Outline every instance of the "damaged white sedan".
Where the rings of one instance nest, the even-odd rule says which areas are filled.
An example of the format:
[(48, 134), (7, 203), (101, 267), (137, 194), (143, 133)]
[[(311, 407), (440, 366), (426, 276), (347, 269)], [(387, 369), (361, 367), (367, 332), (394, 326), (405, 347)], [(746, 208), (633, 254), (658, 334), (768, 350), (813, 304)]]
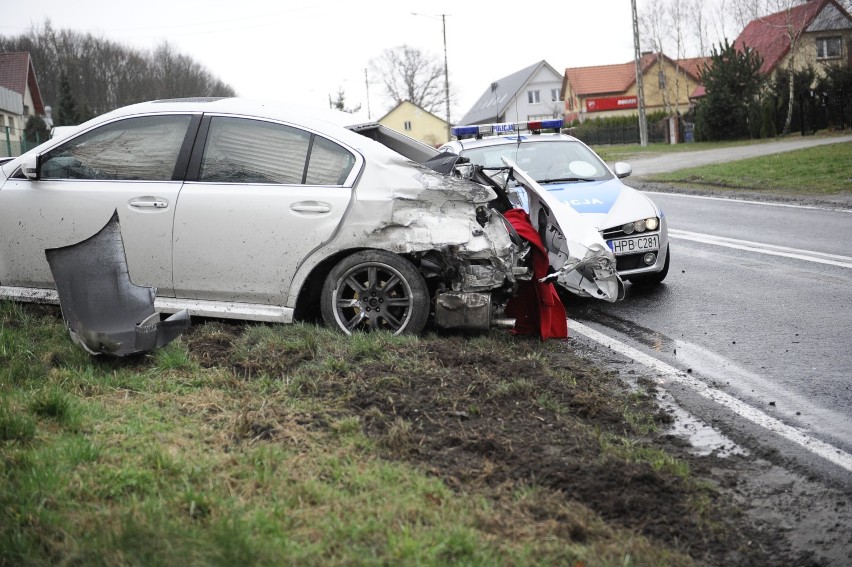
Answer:
[[(396, 333), (419, 333), (431, 319), (441, 328), (485, 329), (498, 323), (503, 305), (516, 291), (519, 283), (532, 278), (525, 245), (500, 212), (510, 205), (501, 188), (469, 166), (464, 176), (456, 166), (457, 155), (447, 162), (435, 150), (373, 124), (362, 124), (352, 115), (275, 103), (228, 98), (155, 101), (122, 108), (80, 125), (70, 137), (50, 141), (0, 167), (0, 299), (62, 303), (63, 284), (74, 286), (78, 304), (90, 303), (82, 310), (81, 321), (104, 319), (113, 309), (89, 274), (74, 270), (72, 261), (52, 273), (44, 251), (72, 247), (100, 233), (113, 218), (131, 284), (150, 288), (157, 311), (278, 322), (319, 319), (346, 332), (381, 329)], [(582, 264), (573, 268), (594, 279), (596, 269)], [(562, 263), (554, 266), (557, 281), (568, 271)], [(554, 247), (552, 261), (559, 262), (565, 255)]]

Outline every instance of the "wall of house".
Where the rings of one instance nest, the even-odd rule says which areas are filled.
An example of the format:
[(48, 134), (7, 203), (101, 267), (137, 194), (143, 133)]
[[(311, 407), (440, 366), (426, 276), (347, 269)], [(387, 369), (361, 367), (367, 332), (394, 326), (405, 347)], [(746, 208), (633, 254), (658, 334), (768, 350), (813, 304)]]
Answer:
[[(698, 82), (685, 73), (668, 60), (657, 60), (647, 71), (643, 76), (646, 112), (664, 111), (668, 114), (678, 113), (683, 114), (689, 110), (690, 106), (689, 95), (698, 87)], [(635, 93), (636, 88), (634, 83), (633, 89)]]
[(406, 102), (398, 106), (379, 121), (383, 125), (393, 129), (415, 139), (434, 147), (441, 145), (449, 140), (446, 122), (430, 113), (425, 111), (415, 105)]
[[(830, 30), (804, 33), (799, 39), (794, 59), (794, 66), (796, 70), (802, 70), (810, 66), (818, 73), (826, 66), (840, 66), (848, 69), (852, 68), (852, 29), (847, 30)], [(817, 59), (817, 40), (831, 37), (841, 37), (841, 56), (836, 58)], [(791, 56), (789, 53), (776, 68), (787, 70)]]
[[(563, 104), (561, 96), (562, 77), (554, 75), (546, 66), (534, 74), (514, 100), (512, 100), (501, 117), (501, 121), (510, 122), (559, 117), (563, 115)], [(538, 91), (538, 102), (530, 102), (529, 93)], [(499, 94), (499, 86), (496, 94)]]

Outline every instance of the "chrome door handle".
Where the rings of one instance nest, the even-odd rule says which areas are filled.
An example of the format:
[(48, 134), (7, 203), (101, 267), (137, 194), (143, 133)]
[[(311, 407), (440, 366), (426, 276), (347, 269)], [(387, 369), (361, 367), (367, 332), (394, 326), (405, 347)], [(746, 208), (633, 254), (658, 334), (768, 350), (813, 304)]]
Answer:
[(322, 202), (310, 201), (304, 201), (302, 202), (298, 202), (291, 205), (291, 210), (296, 212), (327, 213), (333, 209), (330, 204)]
[(130, 206), (142, 208), (155, 208), (159, 209), (168, 207), (168, 202), (162, 199), (149, 197), (143, 197), (130, 200), (129, 203)]

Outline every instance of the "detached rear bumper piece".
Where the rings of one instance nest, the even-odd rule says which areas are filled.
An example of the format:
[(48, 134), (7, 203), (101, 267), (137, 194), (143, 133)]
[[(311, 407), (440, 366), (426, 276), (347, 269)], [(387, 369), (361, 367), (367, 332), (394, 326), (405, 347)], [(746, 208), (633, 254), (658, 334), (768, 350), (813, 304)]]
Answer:
[(167, 344), (190, 327), (190, 315), (185, 309), (163, 320), (154, 309), (156, 289), (133, 284), (130, 280), (117, 211), (97, 234), (77, 244), (46, 250), (45, 254), (55, 281), (63, 317), (73, 340), (91, 354), (108, 354), (116, 356), (125, 356), (149, 351)]

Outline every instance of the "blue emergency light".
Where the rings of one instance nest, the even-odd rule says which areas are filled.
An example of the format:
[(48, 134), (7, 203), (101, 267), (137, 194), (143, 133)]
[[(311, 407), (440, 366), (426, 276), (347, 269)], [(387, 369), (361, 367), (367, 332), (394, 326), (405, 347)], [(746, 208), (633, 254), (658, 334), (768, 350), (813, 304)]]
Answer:
[(537, 121), (517, 122), (459, 126), (451, 128), (451, 135), (460, 139), (467, 137), (473, 137), (480, 138), (485, 134), (501, 134), (525, 131), (540, 131), (544, 129), (559, 129), (563, 127), (564, 123), (563, 119), (550, 119)]

